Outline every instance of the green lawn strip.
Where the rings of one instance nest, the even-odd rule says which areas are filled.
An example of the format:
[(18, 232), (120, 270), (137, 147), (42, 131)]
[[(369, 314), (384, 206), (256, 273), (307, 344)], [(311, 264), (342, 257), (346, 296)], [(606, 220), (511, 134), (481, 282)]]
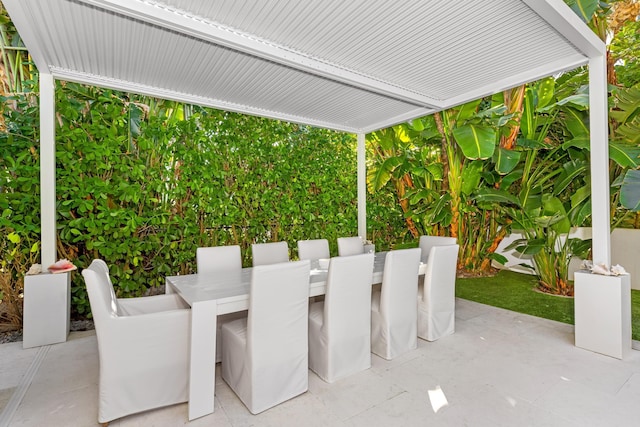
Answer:
[[(574, 305), (573, 298), (569, 298), (549, 295), (534, 291), (536, 280), (535, 276), (503, 270), (493, 277), (461, 278), (456, 279), (456, 296), (465, 299), (526, 314), (558, 321), (574, 325)], [(640, 341), (640, 291), (632, 289), (632, 338)]]

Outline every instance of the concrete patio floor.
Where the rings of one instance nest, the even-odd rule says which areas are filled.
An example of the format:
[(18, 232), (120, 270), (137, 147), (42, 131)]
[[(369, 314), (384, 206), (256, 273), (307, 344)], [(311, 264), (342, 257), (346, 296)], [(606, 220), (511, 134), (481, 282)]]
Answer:
[[(268, 426), (493, 426), (640, 426), (640, 351), (633, 351), (627, 360), (622, 361), (574, 347), (572, 326), (458, 299), (456, 334), (432, 343), (419, 340), (419, 348), (391, 362), (373, 356), (371, 369), (333, 384), (326, 384), (310, 371), (309, 392), (256, 416), (250, 414), (217, 373), (215, 413), (189, 423), (187, 419), (187, 404), (182, 404), (130, 416), (111, 422), (111, 426)], [(66, 343), (24, 350), (21, 343), (0, 344), (0, 426), (97, 426), (98, 361), (96, 336), (90, 331), (71, 334)]]

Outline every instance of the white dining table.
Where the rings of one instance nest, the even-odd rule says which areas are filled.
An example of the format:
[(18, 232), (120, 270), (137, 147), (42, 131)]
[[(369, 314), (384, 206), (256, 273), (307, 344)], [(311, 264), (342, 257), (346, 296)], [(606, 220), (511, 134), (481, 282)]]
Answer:
[[(166, 277), (166, 293), (178, 293), (191, 307), (189, 404), (188, 402), (189, 421), (214, 412), (217, 315), (248, 310), (252, 268), (244, 268), (239, 271), (216, 273), (182, 275)], [(310, 297), (324, 295), (326, 291), (327, 269), (321, 268), (319, 260), (310, 260), (311, 266), (309, 283), (310, 289)], [(372, 284), (381, 283), (383, 274), (386, 252), (375, 253)], [(426, 265), (421, 263), (419, 274), (424, 275)]]

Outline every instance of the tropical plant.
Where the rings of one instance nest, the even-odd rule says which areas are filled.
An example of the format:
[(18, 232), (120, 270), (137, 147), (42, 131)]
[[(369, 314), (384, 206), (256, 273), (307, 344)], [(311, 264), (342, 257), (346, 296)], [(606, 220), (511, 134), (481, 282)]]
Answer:
[[(634, 87), (627, 89), (620, 89), (615, 92), (615, 101), (614, 108), (611, 112), (611, 116), (617, 121), (616, 135), (620, 141), (628, 143), (631, 147), (636, 148), (640, 142), (640, 83)], [(640, 170), (634, 169), (629, 169), (617, 183), (620, 187), (620, 196), (622, 206), (635, 212), (640, 211)], [(636, 221), (640, 222), (638, 214), (635, 215)], [(640, 153), (635, 155), (637, 158)]]
[(373, 133), (368, 137), (370, 160), (368, 180), (370, 192), (380, 191), (387, 184), (394, 186), (398, 201), (402, 207), (409, 232), (414, 239), (420, 234), (445, 235), (457, 237), (461, 247), (459, 267), (476, 272), (485, 272), (489, 269), (493, 251), (509, 229), (498, 211), (483, 208), (474, 203), (471, 195), (482, 185), (496, 185), (496, 180), (487, 163), (483, 161), (495, 153), (499, 135), (497, 130), (502, 122), (508, 122), (510, 116), (504, 114), (504, 105), (492, 108), (491, 104), (478, 100), (459, 107)]
[(31, 244), (15, 232), (11, 232), (5, 236), (0, 242), (0, 254), (2, 254), (2, 258), (0, 258), (0, 303), (2, 303), (0, 311), (0, 332), (8, 330), (12, 330), (19, 329), (22, 324), (24, 274), (36, 261), (39, 255), (39, 243), (37, 240)]

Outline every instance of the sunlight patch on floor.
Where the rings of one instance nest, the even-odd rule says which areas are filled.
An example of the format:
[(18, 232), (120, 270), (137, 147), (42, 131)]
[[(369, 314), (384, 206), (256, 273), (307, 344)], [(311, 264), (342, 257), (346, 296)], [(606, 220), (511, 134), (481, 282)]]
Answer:
[(435, 414), (442, 408), (448, 405), (448, 401), (445, 395), (440, 386), (438, 386), (432, 390), (428, 390), (429, 397), (432, 408)]

